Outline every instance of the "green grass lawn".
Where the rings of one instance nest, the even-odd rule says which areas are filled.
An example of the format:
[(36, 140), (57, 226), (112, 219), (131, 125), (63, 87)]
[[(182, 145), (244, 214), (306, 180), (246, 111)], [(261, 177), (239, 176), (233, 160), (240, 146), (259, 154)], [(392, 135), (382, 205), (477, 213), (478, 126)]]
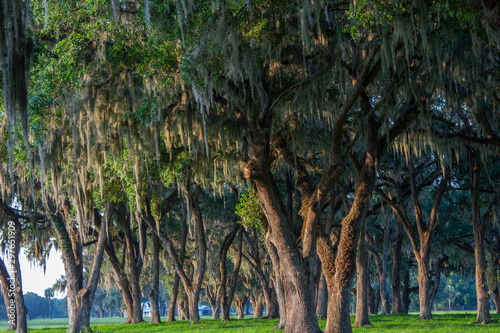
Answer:
[[(392, 332), (397, 333), (424, 332), (450, 333), (469, 332), (500, 332), (500, 315), (492, 314), (494, 323), (487, 325), (470, 324), (475, 320), (475, 314), (471, 312), (455, 312), (451, 313), (443, 312), (434, 313), (435, 320), (431, 321), (417, 320), (418, 314), (402, 315), (375, 315), (370, 317), (373, 327), (354, 328), (354, 332)], [(274, 328), (279, 320), (247, 319), (239, 320), (235, 319), (229, 322), (215, 321), (204, 317), (200, 324), (192, 325), (185, 321), (179, 321), (171, 323), (154, 324), (144, 323), (133, 325), (123, 325), (123, 318), (92, 319), (92, 329), (96, 332), (104, 333), (113, 332), (131, 333), (136, 332), (140, 333), (153, 332), (170, 332), (174, 333), (195, 332), (210, 333), (231, 332), (254, 333), (275, 332)], [(66, 332), (67, 319), (53, 319), (51, 320), (35, 320), (27, 322), (30, 328), (29, 332), (47, 332), (62, 333)], [(0, 322), (0, 330), (7, 329), (6, 322)], [(324, 328), (325, 320), (320, 320), (320, 326)]]

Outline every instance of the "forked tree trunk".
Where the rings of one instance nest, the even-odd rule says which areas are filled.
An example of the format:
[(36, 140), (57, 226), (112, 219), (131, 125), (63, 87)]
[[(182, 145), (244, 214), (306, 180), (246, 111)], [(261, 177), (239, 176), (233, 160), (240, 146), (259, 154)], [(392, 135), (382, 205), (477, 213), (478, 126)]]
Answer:
[(358, 248), (356, 260), (357, 286), (356, 295), (356, 314), (354, 326), (360, 327), (361, 326), (371, 325), (368, 313), (368, 288), (369, 284), (368, 267), (368, 254), (365, 242), (365, 222), (363, 222), (358, 243)]
[[(266, 115), (266, 120), (257, 123), (252, 120), (251, 131), (250, 159), (243, 170), (244, 177), (254, 181), (260, 206), (268, 223), (283, 271), (283, 283), (286, 300), (286, 320), (285, 333), (297, 332), (304, 333), (317, 333), (321, 332), (317, 322), (312, 271), (308, 271), (306, 267), (314, 267), (315, 254), (312, 250), (314, 242), (308, 244), (305, 248), (312, 249), (308, 253), (299, 251), (293, 228), (290, 223), (288, 212), (282, 200), (281, 195), (270, 169), (270, 139), (272, 112), (270, 108), (270, 104), (264, 103), (264, 109), (250, 110), (259, 115), (263, 111)], [(308, 233), (308, 238), (313, 241), (315, 232)], [(264, 98), (266, 92), (262, 91), (260, 96)]]
[(159, 290), (159, 271), (160, 267), (159, 252), (160, 248), (159, 240), (156, 234), (152, 233), (151, 238), (152, 238), (153, 252), (152, 259), (153, 263), (152, 268), (152, 287), (149, 293), (149, 300), (151, 308), (151, 316), (150, 323), (160, 323), (161, 321), (159, 307), (159, 302), (158, 298)]
[[(417, 278), (419, 286), (420, 313), (419, 318), (428, 320), (433, 319), (429, 280), (430, 250), (431, 239), (438, 222), (438, 210), (446, 189), (449, 177), (449, 172), (446, 167), (442, 168), (442, 176), (438, 187), (434, 195), (431, 211), (430, 211), (428, 223), (425, 223), (419, 196), (421, 189), (417, 188), (416, 177), (417, 177), (413, 163), (413, 157), (410, 152), (407, 162), (412, 202), (416, 224), (416, 228), (409, 219), (406, 212), (406, 207), (400, 203), (396, 203), (390, 199), (382, 191), (377, 191), (381, 198), (391, 206), (392, 210), (396, 213), (398, 220), (402, 223), (411, 243), (413, 251), (417, 260), (418, 268), (418, 274)], [(439, 166), (435, 165), (438, 171)]]
[(403, 307), (401, 295), (401, 254), (403, 238), (403, 232), (404, 232), (402, 224), (397, 221), (397, 230), (396, 239), (393, 252), (392, 283), (391, 281), (392, 291), (393, 305), (392, 314), (403, 313)]
[[(256, 186), (259, 199), (269, 224), (273, 233), (273, 242), (276, 248), (283, 271), (283, 285), (285, 293), (286, 303), (286, 317), (285, 332), (290, 333), (294, 332), (315, 333), (321, 332), (318, 325), (314, 300), (314, 290), (312, 280), (312, 275), (307, 273), (303, 265), (301, 258), (302, 256), (298, 250), (294, 235), (288, 223), (288, 215), (279, 197), (279, 191), (269, 171), (267, 171), (259, 177), (252, 177)], [(246, 174), (254, 172), (247, 170)], [(267, 167), (263, 170), (269, 170)]]
[[(230, 321), (230, 311), (237, 285), (237, 280), (241, 264), (242, 254), (242, 236), (243, 230), (240, 224), (236, 224), (232, 229), (231, 233), (226, 236), (223, 242), (220, 253), (220, 262), (221, 284), (221, 306), (222, 308), (221, 321)], [(231, 283), (229, 287), (229, 292), (227, 292), (227, 272), (226, 263), (227, 253), (237, 234), (240, 229), (239, 244), (237, 250), (237, 257), (231, 278)]]
[[(67, 204), (63, 206), (64, 212), (64, 219), (60, 216), (52, 216), (49, 211), (48, 215), (62, 249), (62, 254), (65, 271), (65, 275), (67, 282), (67, 297), (69, 322), (68, 333), (77, 333), (91, 331), (90, 326), (90, 311), (99, 279), (101, 267), (107, 242), (108, 227), (108, 223), (112, 218), (114, 205), (108, 202), (105, 215), (103, 219), (98, 211), (94, 209), (94, 219), (100, 223), (95, 226), (95, 234), (99, 230), (91, 267), (85, 286), (84, 285), (82, 258), (82, 251), (83, 247), (79, 232), (69, 220), (71, 210)], [(83, 227), (81, 221), (79, 226)], [(68, 221), (68, 225), (63, 221)]]
[(220, 313), (221, 295), (220, 286), (216, 288), (209, 284), (207, 284), (205, 288), (206, 296), (210, 304), (212, 311), (212, 319), (216, 320), (220, 318)]
[(243, 295), (235, 295), (234, 300), (235, 306), (236, 304), (236, 308), (238, 315), (238, 319), (244, 319), (245, 313), (245, 306), (249, 297), (248, 293)]
[(318, 253), (321, 259), (322, 265), (327, 281), (329, 293), (329, 302), (327, 320), (325, 329), (325, 333), (339, 333), (352, 332), (350, 317), (350, 298), (356, 263), (356, 251), (358, 244), (360, 229), (368, 211), (369, 203), (375, 182), (375, 160), (376, 131), (373, 123), (369, 124), (366, 145), (366, 150), (363, 167), (358, 173), (358, 177), (355, 198), (347, 216), (342, 221), (342, 227), (339, 240), (337, 254), (335, 255), (330, 239), (323, 235), (318, 238)]

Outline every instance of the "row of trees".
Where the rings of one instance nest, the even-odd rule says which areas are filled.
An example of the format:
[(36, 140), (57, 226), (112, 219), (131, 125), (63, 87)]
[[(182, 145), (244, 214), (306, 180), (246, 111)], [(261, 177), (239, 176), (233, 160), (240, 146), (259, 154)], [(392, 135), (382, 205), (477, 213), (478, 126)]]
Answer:
[[(327, 316), (326, 332), (350, 332), (350, 293), (356, 293), (356, 325), (369, 325), (370, 293), (369, 253), (375, 262), (382, 313), (407, 311), (411, 265), (417, 265), (420, 319), (430, 319), (442, 267), (447, 262), (475, 272), (478, 312), (477, 322), (490, 323), (489, 300), (492, 293), (498, 310), (500, 241), (496, 214), (498, 210), (499, 134), (499, 12), (492, 2), (442, 1), (188, 1), (7, 1), (2, 2), (0, 18), (4, 109), (1, 158), (2, 218), (15, 226), (12, 251), (15, 265), (23, 239), (32, 258), (42, 263), (51, 246), (60, 247), (65, 268), (70, 333), (89, 329), (91, 309), (99, 281), (112, 278), (121, 293), (130, 323), (141, 322), (141, 283), (148, 280), (153, 322), (159, 322), (158, 299), (162, 255), (168, 258), (173, 273), (169, 310), (179, 304), (191, 322), (197, 322), (200, 292), (204, 289), (214, 310), (221, 304), (221, 320), (229, 320), (230, 304), (245, 304), (236, 289), (260, 287), (268, 318), (280, 316), (279, 327), (288, 332), (320, 332), (317, 315)], [(27, 331), (19, 268), (15, 276), (16, 331)], [(4, 299), (8, 301), (8, 271), (0, 269)], [(388, 290), (389, 268), (391, 272), (392, 302)]]

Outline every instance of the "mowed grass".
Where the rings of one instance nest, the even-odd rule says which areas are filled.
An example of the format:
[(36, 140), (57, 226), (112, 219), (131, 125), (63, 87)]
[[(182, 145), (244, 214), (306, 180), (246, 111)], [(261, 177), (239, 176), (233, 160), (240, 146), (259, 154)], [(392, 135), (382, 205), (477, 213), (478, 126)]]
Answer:
[[(472, 324), (475, 319), (475, 314), (471, 312), (434, 313), (435, 320), (430, 321), (418, 320), (418, 314), (400, 315), (374, 315), (369, 317), (373, 326), (358, 328), (353, 328), (353, 332), (388, 332), (399, 333), (422, 332), (450, 333), (469, 332), (500, 332), (500, 315), (492, 314), (493, 323), (488, 325)], [(123, 325), (124, 318), (105, 318), (92, 320), (92, 328), (95, 332), (104, 333), (113, 332), (126, 333), (167, 332), (178, 333), (191, 332), (214, 333), (226, 332), (239, 333), (252, 333), (277, 332), (274, 328), (279, 320), (250, 319), (250, 318), (240, 320), (236, 319), (226, 322), (215, 321), (204, 317), (199, 324), (191, 325), (186, 321), (180, 321), (158, 324), (150, 324), (146, 322), (133, 325)], [(52, 332), (57, 333), (66, 333), (67, 319), (53, 319), (51, 320), (34, 320), (28, 322), (29, 332), (38, 333)], [(0, 330), (4, 331), (7, 327), (5, 322), (0, 322)], [(324, 328), (326, 321), (320, 319), (320, 327)], [(351, 316), (352, 322), (354, 322), (354, 316)]]

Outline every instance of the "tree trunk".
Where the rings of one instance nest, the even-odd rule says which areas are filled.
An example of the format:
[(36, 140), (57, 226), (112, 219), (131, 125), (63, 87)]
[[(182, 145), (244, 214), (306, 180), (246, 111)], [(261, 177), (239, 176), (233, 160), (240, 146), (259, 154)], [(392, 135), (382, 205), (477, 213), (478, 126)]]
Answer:
[(183, 289), (183, 291), (178, 298), (179, 299), (178, 303), (179, 319), (182, 320), (189, 320), (189, 309), (187, 297), (186, 293)]
[(408, 266), (405, 273), (403, 285), (402, 296), (402, 313), (408, 314), (409, 310), (410, 300), (410, 270), (412, 262), (412, 258), (408, 258)]
[(189, 310), (189, 322), (192, 323), (198, 323), (200, 319), (198, 307), (199, 303), (199, 297), (200, 289), (198, 288), (193, 288), (192, 291), (187, 293), (188, 304)]
[(216, 288), (211, 285), (207, 283), (205, 290), (206, 296), (210, 304), (212, 311), (212, 319), (217, 320), (215, 319), (219, 319), (220, 315), (221, 292), (220, 290), (221, 290), (220, 286)]
[(403, 239), (403, 232), (404, 232), (402, 224), (398, 220), (397, 225), (397, 232), (393, 255), (392, 281), (392, 289), (393, 305), (392, 314), (403, 313), (403, 306), (401, 296), (401, 254)]
[(448, 260), (448, 257), (445, 253), (440, 259), (436, 259), (434, 263), (434, 269), (435, 281), (430, 296), (431, 300), (430, 301), (431, 307), (434, 305), (434, 301), (438, 291), (440, 283), (441, 273), (441, 265)]
[(370, 315), (377, 314), (378, 310), (378, 305), (376, 301), (376, 300), (379, 295), (376, 290), (372, 287), (370, 281), (370, 277), (368, 277), (368, 303), (369, 313)]
[(255, 319), (262, 317), (263, 313), (263, 305), (259, 298), (260, 297), (251, 296), (250, 299), (250, 301), (252, 305), (254, 318), (257, 318)]
[(159, 302), (158, 298), (159, 290), (159, 271), (160, 267), (159, 256), (159, 246), (160, 248), (159, 240), (156, 234), (152, 233), (151, 238), (152, 236), (153, 253), (152, 258), (153, 262), (152, 273), (153, 278), (152, 281), (152, 287), (149, 293), (149, 300), (151, 308), (151, 316), (150, 323), (160, 323), (161, 321), (159, 307)]
[(245, 255), (245, 258), (250, 265), (256, 272), (261, 286), (266, 306), (266, 319), (277, 318), (279, 317), (279, 309), (275, 307), (275, 303), (272, 298), (272, 291), (267, 279), (262, 268), (259, 250), (259, 241), (257, 233), (253, 232), (251, 236), (245, 229), (244, 234), (250, 246), (250, 255), (251, 259)]
[(493, 294), (493, 299), (496, 309), (496, 313), (499, 314), (500, 314), (500, 294), (499, 289), (500, 281), (497, 282), (497, 287), (494, 289)]
[(234, 300), (235, 306), (236, 304), (236, 308), (238, 315), (238, 319), (244, 319), (245, 313), (244, 314), (245, 306), (249, 297), (249, 295), (247, 294), (245, 294), (241, 296), (239, 295), (235, 295)]
[(388, 265), (389, 247), (390, 243), (389, 238), (390, 232), (389, 219), (385, 219), (383, 248), (381, 260), (382, 260), (382, 269), (380, 279), (380, 293), (382, 305), (381, 310), (381, 314), (390, 314), (390, 300), (389, 295), (387, 291), (387, 277)]
[(358, 175), (358, 182), (354, 201), (348, 214), (342, 221), (342, 226), (338, 248), (336, 257), (329, 238), (322, 236), (318, 238), (318, 253), (320, 256), (328, 285), (329, 295), (329, 302), (327, 320), (325, 333), (352, 332), (350, 317), (350, 298), (356, 263), (356, 250), (358, 243), (361, 226), (364, 220), (369, 207), (369, 203), (375, 182), (375, 157), (374, 153), (375, 147), (375, 129), (373, 124), (369, 127), (366, 145), (367, 149), (365, 156), (364, 164)]
[(130, 292), (132, 297), (132, 314), (131, 323), (138, 323), (143, 321), (141, 303), (141, 290), (139, 282), (143, 262), (142, 255), (139, 250), (139, 244), (132, 234), (132, 231), (130, 227), (130, 219), (123, 215), (120, 219), (122, 223), (123, 230), (125, 235), (125, 243), (126, 247), (129, 271)]
[(177, 298), (178, 294), (179, 286), (180, 279), (178, 273), (173, 273), (175, 274), (173, 283), (172, 284), (170, 299), (168, 308), (167, 313), (167, 322), (174, 321), (175, 321), (175, 310), (177, 302)]
[[(252, 125), (252, 143), (250, 147), (250, 159), (243, 171), (245, 178), (253, 180), (256, 187), (259, 202), (271, 230), (273, 239), (283, 270), (283, 283), (286, 300), (286, 313), (287, 317), (285, 329), (286, 333), (298, 332), (303, 333), (317, 333), (321, 331), (318, 325), (316, 314), (313, 279), (313, 272), (308, 269), (314, 266), (315, 253), (311, 252), (301, 254), (296, 243), (296, 237), (289, 219), (288, 213), (282, 200), (280, 192), (270, 171), (270, 121)], [(313, 249), (315, 232), (309, 233), (313, 242), (308, 244), (307, 248)]]
[(417, 278), (419, 287), (419, 292), (420, 312), (419, 319), (429, 320), (433, 319), (432, 312), (432, 307), (430, 294), (429, 267), (429, 256), (430, 255), (426, 254), (420, 257), (417, 257), (418, 269), (418, 274)]
[(9, 323), (8, 331), (16, 330), (16, 312), (15, 299), (12, 293), (8, 291), (15, 288), (11, 288), (12, 279), (11, 279), (3, 260), (0, 257), (0, 280), (2, 292), (3, 297), (7, 316), (7, 319)]
[[(94, 219), (96, 223), (93, 230), (94, 234), (98, 234), (91, 266), (85, 287), (84, 284), (82, 258), (82, 251), (83, 247), (79, 232), (73, 223), (69, 224), (69, 205), (63, 205), (64, 213), (67, 224), (62, 220), (61, 216), (52, 216), (50, 212), (48, 214), (62, 250), (62, 255), (67, 283), (67, 297), (69, 322), (68, 333), (77, 333), (90, 331), (90, 311), (99, 280), (101, 267), (107, 242), (108, 228), (108, 224), (112, 217), (114, 204), (108, 203), (106, 209), (105, 217), (101, 217), (100, 213), (94, 209)], [(84, 223), (80, 221), (79, 225), (83, 227)]]
[(371, 325), (368, 314), (368, 286), (369, 282), (368, 271), (368, 253), (366, 249), (365, 240), (365, 224), (363, 221), (361, 228), (360, 236), (358, 243), (358, 248), (356, 262), (357, 281), (356, 302), (356, 312), (355, 323), (354, 325), (358, 327), (362, 326)]
[(326, 318), (327, 314), (328, 300), (328, 291), (326, 282), (326, 278), (323, 272), (321, 274), (320, 282), (318, 288), (318, 292), (316, 312), (318, 317), (322, 318)]
[[(172, 286), (172, 292), (167, 313), (167, 321), (175, 321), (175, 310), (177, 303), (177, 298), (179, 287), (180, 277), (176, 270), (175, 274), (174, 279)], [(179, 252), (179, 262), (182, 267), (184, 260), (188, 231), (186, 214), (183, 215), (182, 222), (182, 231), (181, 246)], [(175, 271), (175, 266), (174, 269)]]
[(486, 278), (486, 272), (485, 239), (487, 225), (487, 221), (483, 222), (481, 218), (481, 210), (479, 202), (480, 180), (480, 173), (482, 168), (482, 164), (475, 150), (469, 147), (468, 149), (470, 170), (471, 184), (472, 217), (474, 241), (475, 271), (475, 277), (477, 301), (477, 316), (476, 323), (487, 324), (492, 322), (491, 316), (489, 310), (489, 301), (490, 295), (487, 289)]
[(122, 296), (126, 311), (127, 315), (126, 323), (133, 323), (133, 297), (132, 297), (130, 284), (126, 274), (124, 270), (124, 264), (122, 264), (118, 258), (112, 241), (109, 241), (105, 248), (106, 253), (115, 273), (120, 293)]
[[(233, 228), (230, 234), (225, 237), (220, 253), (220, 262), (221, 284), (221, 298), (222, 312), (221, 321), (230, 321), (230, 309), (236, 289), (238, 276), (242, 257), (242, 238), (243, 230), (239, 224), (236, 224)], [(229, 290), (229, 294), (226, 290), (227, 286), (227, 274), (226, 263), (227, 253), (231, 244), (232, 244), (236, 235), (240, 229), (239, 245), (237, 253), (237, 257), (231, 278), (231, 284)]]
[[(280, 200), (279, 191), (270, 173), (266, 173), (263, 179), (253, 179), (256, 185), (259, 201), (261, 204), (272, 231), (273, 237), (273, 242), (276, 248), (283, 271), (283, 283), (286, 301), (286, 315), (285, 332), (288, 333), (298, 332), (302, 333), (316, 333), (321, 332), (318, 325), (316, 314), (313, 279), (312, 272), (307, 273), (303, 265), (302, 256), (298, 250), (295, 237), (288, 222), (288, 216)], [(314, 267), (310, 263), (308, 267)]]
[(270, 239), (271, 235), (267, 232), (265, 238), (265, 243), (269, 253), (271, 259), (273, 270), (272, 277), (274, 277), (273, 282), (276, 295), (278, 303), (280, 320), (278, 324), (274, 329), (284, 329), (286, 322), (286, 302), (284, 288), (282, 280), (282, 274), (280, 262), (277, 252), (276, 248)]

